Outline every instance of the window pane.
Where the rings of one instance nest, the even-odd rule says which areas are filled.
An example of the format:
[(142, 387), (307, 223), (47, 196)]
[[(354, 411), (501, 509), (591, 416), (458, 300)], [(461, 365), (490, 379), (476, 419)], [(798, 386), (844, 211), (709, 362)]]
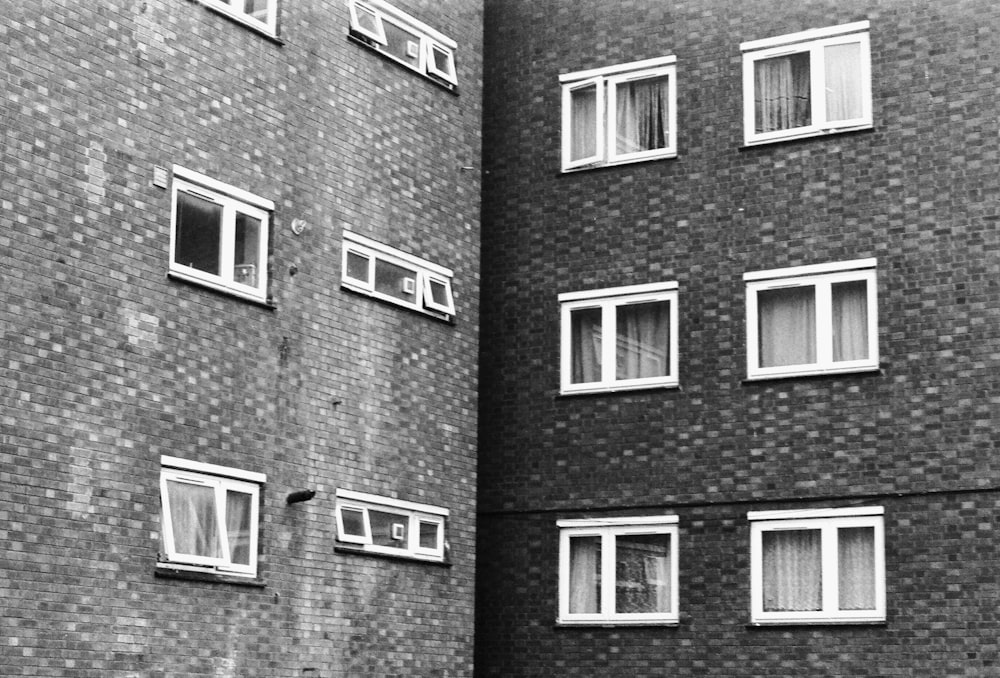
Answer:
[(382, 260), (376, 259), (375, 264), (375, 291), (387, 295), (400, 299), (412, 304), (416, 303), (416, 271)]
[(423, 521), (419, 521), (419, 546), (424, 549), (437, 549), (438, 545), (439, 525), (438, 523)]
[(623, 614), (669, 612), (671, 608), (670, 597), (670, 558), (671, 540), (669, 534), (651, 534), (647, 535), (620, 535), (616, 537), (616, 581), (615, 612)]
[[(245, 3), (244, 8), (244, 13), (251, 15), (258, 20), (267, 23), (268, 7), (273, 0), (244, 0)], [(237, 0), (235, 4), (239, 5), (239, 0)]]
[(815, 289), (812, 285), (790, 288), (760, 291), (757, 296), (758, 309), (759, 351), (760, 367), (768, 367), (788, 365), (811, 364), (816, 362), (815, 317)]
[(221, 538), (217, 516), (215, 488), (169, 480), (167, 486), (170, 514), (169, 518), (172, 530), (175, 551), (179, 553), (214, 558), (222, 558)]
[(602, 312), (600, 308), (588, 308), (571, 311), (571, 354), (572, 365), (571, 380), (573, 384), (601, 381), (601, 322)]
[[(369, 516), (372, 541), (374, 545), (405, 549), (408, 544), (408, 535), (409, 515), (369, 509)], [(393, 535), (402, 537), (396, 540)]]
[(655, 301), (617, 306), (616, 312), (616, 378), (620, 380), (650, 377), (661, 377), (669, 374), (669, 329), (670, 301)]
[(258, 274), (261, 266), (260, 255), (261, 219), (237, 212), (235, 222), (234, 265), (233, 278), (235, 282), (254, 287), (258, 284)]
[(229, 543), (230, 562), (246, 565), (250, 565), (250, 551), (252, 539), (251, 528), (252, 494), (232, 490), (228, 490), (226, 502), (226, 527)]
[(409, 32), (387, 20), (383, 22), (387, 45), (386, 50), (391, 54), (414, 68), (419, 67), (420, 41), (420, 35)]
[(822, 609), (821, 564), (821, 530), (779, 530), (775, 531), (764, 531), (762, 535), (763, 561), (762, 565), (763, 579), (763, 610), (768, 611), (813, 611)]
[(377, 15), (373, 10), (356, 3), (355, 8), (358, 28), (372, 35), (377, 35), (380, 33), (377, 19)]
[(352, 251), (348, 251), (347, 256), (347, 277), (357, 280), (369, 282), (369, 258), (361, 254)]
[(439, 72), (444, 73), (450, 73), (450, 53), (435, 46), (431, 50), (432, 57), (434, 62), (434, 69)]
[(175, 263), (202, 271), (214, 275), (219, 275), (220, 271), (221, 236), (223, 209), (221, 205), (182, 191), (178, 191), (175, 242)]
[(759, 60), (754, 64), (755, 72), (755, 131), (760, 133), (806, 126), (811, 124), (810, 78), (810, 58), (807, 52)]
[(839, 600), (839, 610), (869, 610), (875, 608), (875, 572), (874, 527), (838, 528)]
[(668, 75), (618, 84), (616, 88), (616, 154), (624, 154), (667, 147), (668, 129)]
[(569, 606), (569, 613), (599, 613), (601, 575), (601, 536), (591, 537), (571, 537), (569, 541), (570, 545)]
[(592, 85), (573, 90), (570, 94), (571, 105), (571, 129), (570, 160), (576, 160), (595, 156), (597, 152), (597, 85)]
[(867, 281), (862, 280), (831, 284), (832, 299), (833, 361), (861, 360), (868, 358), (868, 330)]
[(364, 517), (364, 511), (362, 510), (345, 508), (341, 510), (341, 519), (345, 534), (361, 537), (365, 536)]
[(826, 115), (827, 121), (836, 121), (854, 119), (862, 117), (862, 109), (863, 91), (861, 79), (861, 43), (850, 43), (846, 44), (826, 46), (824, 50), (825, 68)]

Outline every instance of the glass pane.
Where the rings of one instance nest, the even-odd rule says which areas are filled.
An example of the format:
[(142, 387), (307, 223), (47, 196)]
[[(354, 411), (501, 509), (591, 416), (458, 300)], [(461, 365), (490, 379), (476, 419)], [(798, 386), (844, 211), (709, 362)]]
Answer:
[(806, 52), (760, 60), (755, 63), (755, 132), (760, 133), (801, 127), (811, 125), (810, 58), (808, 52)]
[(348, 251), (347, 256), (347, 277), (367, 283), (369, 282), (369, 257), (352, 251)]
[(616, 310), (616, 378), (620, 380), (650, 377), (660, 377), (669, 375), (669, 327), (670, 301), (655, 301), (618, 306)]
[(364, 519), (364, 511), (357, 509), (349, 509), (345, 508), (341, 510), (341, 518), (345, 534), (360, 537), (365, 536)]
[(419, 544), (422, 549), (438, 549), (440, 524), (433, 522), (419, 521)]
[(763, 607), (765, 611), (813, 611), (822, 609), (821, 535), (820, 530), (782, 530), (762, 532), (763, 561)]
[(572, 384), (601, 381), (601, 324), (602, 310), (598, 308), (588, 308), (571, 311), (571, 359), (572, 365), (571, 378)]
[(570, 537), (569, 613), (599, 613), (601, 577), (601, 537)]
[(669, 103), (668, 98), (669, 76), (651, 78), (622, 83), (616, 86), (616, 154), (622, 154), (663, 148), (667, 147)]
[(812, 285), (760, 291), (757, 296), (758, 309), (759, 349), (760, 367), (768, 367), (788, 365), (811, 364), (816, 362), (815, 315), (815, 289)]
[(390, 296), (397, 298), (412, 304), (416, 304), (416, 271), (383, 260), (375, 259), (375, 291)]
[(450, 62), (450, 54), (451, 53), (437, 47), (433, 47), (431, 52), (434, 63), (434, 69), (439, 72), (444, 73), (451, 73)]
[(570, 160), (576, 160), (592, 157), (597, 154), (597, 89), (596, 84), (574, 90), (570, 93), (571, 107), (571, 121), (570, 125), (571, 143)]
[(372, 544), (382, 546), (403, 549), (408, 548), (408, 536), (409, 516), (405, 514), (369, 509), (369, 517), (371, 530)]
[(234, 490), (227, 490), (226, 511), (226, 526), (229, 543), (230, 562), (247, 565), (250, 565), (250, 552), (252, 540), (251, 527), (252, 495)]
[(874, 528), (870, 527), (838, 528), (839, 610), (870, 610), (875, 608), (875, 575)]
[(616, 612), (625, 614), (667, 612), (671, 611), (670, 592), (670, 577), (671, 539), (669, 534), (650, 534), (646, 535), (620, 535), (616, 537)]
[(868, 328), (867, 281), (862, 280), (831, 284), (832, 303), (833, 361), (861, 360), (868, 358)]
[(415, 68), (419, 67), (420, 42), (420, 35), (409, 32), (387, 20), (383, 24), (387, 43), (386, 51), (410, 66)]
[(355, 5), (358, 28), (373, 35), (379, 35), (379, 30), (376, 12), (360, 5)]
[(237, 212), (235, 222), (234, 265), (233, 278), (235, 282), (253, 287), (258, 285), (258, 275), (261, 266), (260, 255), (261, 220), (252, 216)]
[(167, 485), (170, 514), (169, 518), (173, 534), (174, 548), (178, 553), (214, 558), (222, 558), (221, 538), (217, 516), (215, 488), (169, 480)]
[(447, 285), (442, 282), (434, 280), (429, 280), (429, 287), (431, 294), (431, 301), (435, 304), (446, 307), (450, 305)]
[(861, 43), (850, 43), (846, 44), (826, 46), (824, 50), (825, 70), (826, 116), (828, 121), (836, 121), (860, 118), (863, 114), (862, 106), (863, 94), (861, 76)]
[(202, 271), (214, 275), (220, 275), (221, 238), (223, 208), (219, 204), (182, 191), (178, 191), (175, 242), (175, 263)]

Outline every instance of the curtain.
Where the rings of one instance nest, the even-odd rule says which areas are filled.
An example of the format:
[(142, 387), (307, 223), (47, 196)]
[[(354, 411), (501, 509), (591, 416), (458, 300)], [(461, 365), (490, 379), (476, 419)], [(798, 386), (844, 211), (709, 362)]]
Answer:
[(623, 83), (616, 86), (616, 154), (624, 154), (667, 147), (668, 123), (668, 75)]
[(602, 312), (600, 308), (590, 308), (571, 311), (571, 352), (572, 362), (571, 377), (572, 383), (584, 383), (601, 381), (601, 322)]
[(827, 121), (836, 121), (860, 118), (862, 114), (861, 57), (861, 43), (849, 43), (847, 44), (827, 46), (824, 51), (825, 65), (826, 115)]
[(760, 60), (755, 63), (755, 130), (760, 133), (806, 126), (811, 124), (810, 73), (809, 53), (803, 52), (790, 55)]
[(617, 379), (634, 379), (638, 378), (666, 376), (669, 371), (669, 326), (670, 302), (665, 301), (620, 305), (616, 310), (616, 343)]
[(226, 507), (226, 527), (229, 544), (230, 562), (246, 565), (250, 565), (251, 526), (252, 494), (230, 490), (227, 492)]
[(842, 283), (836, 283), (831, 286), (832, 304), (833, 360), (838, 361), (860, 360), (868, 357), (868, 331), (867, 282), (862, 280)]
[(822, 606), (821, 567), (821, 530), (780, 530), (762, 532), (763, 560), (763, 607), (765, 611), (797, 611), (820, 610)]
[(839, 599), (839, 610), (869, 610), (875, 608), (875, 572), (874, 549), (874, 528), (870, 527), (857, 527), (838, 529)]
[(810, 364), (816, 362), (815, 309), (815, 288), (811, 286), (759, 291), (758, 296), (759, 360), (761, 368), (786, 365)]
[(170, 514), (169, 518), (173, 534), (174, 548), (178, 553), (216, 558), (222, 557), (220, 529), (218, 523), (214, 488), (205, 486), (173, 481), (167, 481)]
[(597, 85), (591, 85), (576, 90), (572, 90), (570, 94), (571, 134), (571, 146), (570, 159), (574, 161), (579, 159), (592, 157), (597, 154)]
[(615, 611), (620, 614), (670, 612), (670, 535), (662, 534), (646, 535), (621, 535), (616, 538), (616, 596)]
[(575, 537), (570, 539), (569, 612), (577, 614), (599, 613), (601, 575), (600, 571), (601, 553), (601, 536)]

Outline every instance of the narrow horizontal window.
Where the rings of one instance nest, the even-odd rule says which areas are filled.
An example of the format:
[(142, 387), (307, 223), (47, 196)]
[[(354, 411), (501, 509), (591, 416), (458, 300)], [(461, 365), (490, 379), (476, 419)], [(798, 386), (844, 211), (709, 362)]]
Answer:
[(213, 8), (251, 27), (271, 36), (275, 36), (277, 32), (277, 8), (278, 0), (199, 0), (202, 4)]
[(438, 507), (390, 499), (369, 494), (338, 490), (336, 504), (337, 539), (343, 545), (355, 546), (364, 552), (442, 562), (446, 560), (446, 521), (449, 511)]

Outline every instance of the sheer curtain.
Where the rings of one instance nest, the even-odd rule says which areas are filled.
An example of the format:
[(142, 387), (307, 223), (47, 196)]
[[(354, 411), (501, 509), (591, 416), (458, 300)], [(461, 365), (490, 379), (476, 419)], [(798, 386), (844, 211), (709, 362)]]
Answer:
[(616, 101), (616, 154), (624, 154), (667, 147), (668, 125), (668, 76), (662, 76), (618, 84), (615, 91)]
[(869, 610), (875, 608), (875, 573), (874, 550), (874, 529), (870, 527), (857, 527), (838, 529), (839, 601), (839, 610)]
[(573, 384), (601, 381), (601, 324), (602, 312), (600, 308), (591, 308), (571, 311), (571, 352), (572, 360), (571, 379)]
[(669, 373), (669, 325), (670, 301), (658, 301), (620, 306), (616, 309), (616, 343), (617, 379), (630, 379), (665, 376)]
[(856, 119), (862, 117), (861, 52), (861, 43), (844, 44), (827, 46), (824, 50), (825, 65), (826, 119), (832, 121)]
[(600, 587), (601, 537), (574, 537), (570, 539), (569, 613), (599, 613)]
[(594, 156), (597, 152), (597, 85), (591, 85), (571, 91), (570, 95), (571, 107), (571, 145), (570, 159), (574, 161)]
[(811, 124), (810, 79), (809, 53), (802, 53), (760, 60), (755, 63), (755, 128), (758, 133), (801, 127)]
[(836, 283), (831, 286), (832, 301), (833, 361), (861, 360), (868, 357), (868, 330), (867, 281), (851, 281), (843, 283)]
[(781, 289), (760, 291), (757, 296), (759, 339), (759, 361), (761, 367), (806, 364), (816, 363), (816, 344), (815, 289), (812, 285)]
[(768, 611), (809, 611), (822, 609), (821, 563), (821, 530), (780, 530), (762, 532), (763, 564), (763, 610)]
[(229, 550), (230, 562), (250, 565), (251, 525), (252, 495), (246, 493), (228, 490), (226, 501), (226, 527), (229, 544)]
[(651, 535), (619, 535), (616, 539), (616, 613), (653, 613), (670, 611), (670, 535), (655, 534)]
[(214, 488), (186, 483), (167, 481), (171, 525), (175, 550), (180, 553), (207, 557), (218, 558), (222, 556), (220, 532), (217, 518)]

